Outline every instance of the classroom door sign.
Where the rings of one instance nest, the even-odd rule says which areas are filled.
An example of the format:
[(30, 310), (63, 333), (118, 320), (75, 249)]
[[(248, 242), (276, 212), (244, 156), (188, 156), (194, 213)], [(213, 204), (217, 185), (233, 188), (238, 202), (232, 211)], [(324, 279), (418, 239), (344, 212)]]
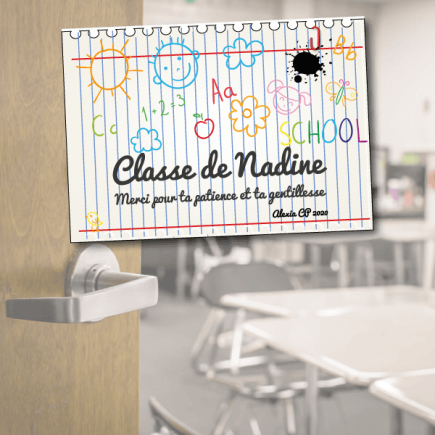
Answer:
[(363, 230), (373, 229), (371, 188), (364, 17), (313, 20), (122, 28), (62, 30), (71, 242), (187, 237)]

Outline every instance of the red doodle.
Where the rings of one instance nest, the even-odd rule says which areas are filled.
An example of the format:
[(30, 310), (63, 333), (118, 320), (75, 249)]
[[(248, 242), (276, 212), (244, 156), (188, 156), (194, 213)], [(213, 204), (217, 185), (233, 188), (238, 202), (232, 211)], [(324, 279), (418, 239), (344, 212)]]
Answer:
[[(200, 121), (195, 124), (194, 131), (198, 138), (202, 139), (206, 139), (210, 137), (213, 134), (215, 126), (213, 120), (209, 118), (207, 118), (203, 121)], [(197, 131), (197, 128), (199, 124), (208, 124), (208, 121), (211, 122), (212, 126), (211, 132), (206, 136), (204, 137), (200, 136)]]

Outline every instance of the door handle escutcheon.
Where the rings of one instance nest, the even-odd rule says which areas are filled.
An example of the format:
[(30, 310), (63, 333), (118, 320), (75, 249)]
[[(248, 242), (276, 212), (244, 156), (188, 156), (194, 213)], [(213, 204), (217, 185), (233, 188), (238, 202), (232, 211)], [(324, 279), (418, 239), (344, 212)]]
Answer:
[(17, 319), (56, 323), (75, 323), (94, 322), (105, 318), (156, 305), (158, 298), (158, 284), (157, 277), (144, 275), (120, 272), (118, 262), (113, 252), (106, 245), (92, 244), (80, 250), (69, 264), (66, 275), (64, 297), (48, 297), (13, 299), (6, 301), (6, 309), (7, 317)]

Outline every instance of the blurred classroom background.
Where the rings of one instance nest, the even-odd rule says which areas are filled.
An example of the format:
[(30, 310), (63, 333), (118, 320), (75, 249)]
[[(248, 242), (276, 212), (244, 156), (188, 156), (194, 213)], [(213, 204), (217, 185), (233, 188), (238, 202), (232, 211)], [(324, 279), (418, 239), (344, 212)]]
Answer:
[[(435, 143), (432, 127), (435, 123), (435, 59), (431, 50), (435, 40), (435, 3), (431, 0), (304, 0), (219, 0), (145, 0), (143, 24), (149, 25), (362, 16), (366, 18), (369, 103), (375, 231), (357, 235), (345, 234), (255, 236), (209, 239), (143, 241), (142, 246), (142, 273), (155, 275), (159, 277), (160, 299), (158, 306), (141, 314), (141, 435), (148, 435), (161, 426), (160, 433), (193, 434), (233, 435), (326, 434), (337, 435), (432, 434), (435, 420), (435, 382), (430, 372), (435, 370), (435, 356), (429, 338), (435, 336), (435, 325), (432, 321), (432, 302), (435, 226)], [(289, 328), (283, 344), (277, 345), (271, 329), (274, 323), (281, 328)], [(315, 370), (306, 370), (304, 358), (309, 353)], [(153, 418), (148, 404), (154, 396), (170, 414), (152, 401)], [(302, 345), (292, 331), (307, 333)], [(333, 332), (336, 319), (346, 326)], [(325, 368), (322, 364), (327, 358), (336, 362)], [(409, 377), (423, 371), (429, 378)], [(355, 358), (362, 352), (353, 368), (349, 359)], [(185, 424), (197, 431), (179, 429)], [(284, 290), (282, 297), (271, 292), (277, 290)], [(257, 294), (242, 297), (238, 293)], [(171, 418), (180, 419), (171, 426)], [(397, 326), (394, 319), (404, 319)]]

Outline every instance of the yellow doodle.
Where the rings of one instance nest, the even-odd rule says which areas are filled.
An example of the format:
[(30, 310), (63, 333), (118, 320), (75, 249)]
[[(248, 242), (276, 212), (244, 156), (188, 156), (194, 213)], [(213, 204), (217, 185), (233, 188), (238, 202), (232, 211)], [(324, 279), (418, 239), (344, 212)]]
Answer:
[(99, 229), (98, 227), (103, 224), (99, 219), (97, 213), (93, 212), (89, 212), (85, 217), (88, 221), (91, 226), (91, 228), (92, 232), (99, 231)]
[(348, 81), (345, 82), (340, 78), (339, 83), (333, 82), (328, 83), (325, 88), (326, 92), (331, 95), (330, 100), (331, 101), (335, 100), (335, 104), (338, 105), (341, 100), (344, 107), (346, 107), (347, 101), (354, 101), (358, 98), (358, 94), (355, 88), (349, 87), (350, 82)]

